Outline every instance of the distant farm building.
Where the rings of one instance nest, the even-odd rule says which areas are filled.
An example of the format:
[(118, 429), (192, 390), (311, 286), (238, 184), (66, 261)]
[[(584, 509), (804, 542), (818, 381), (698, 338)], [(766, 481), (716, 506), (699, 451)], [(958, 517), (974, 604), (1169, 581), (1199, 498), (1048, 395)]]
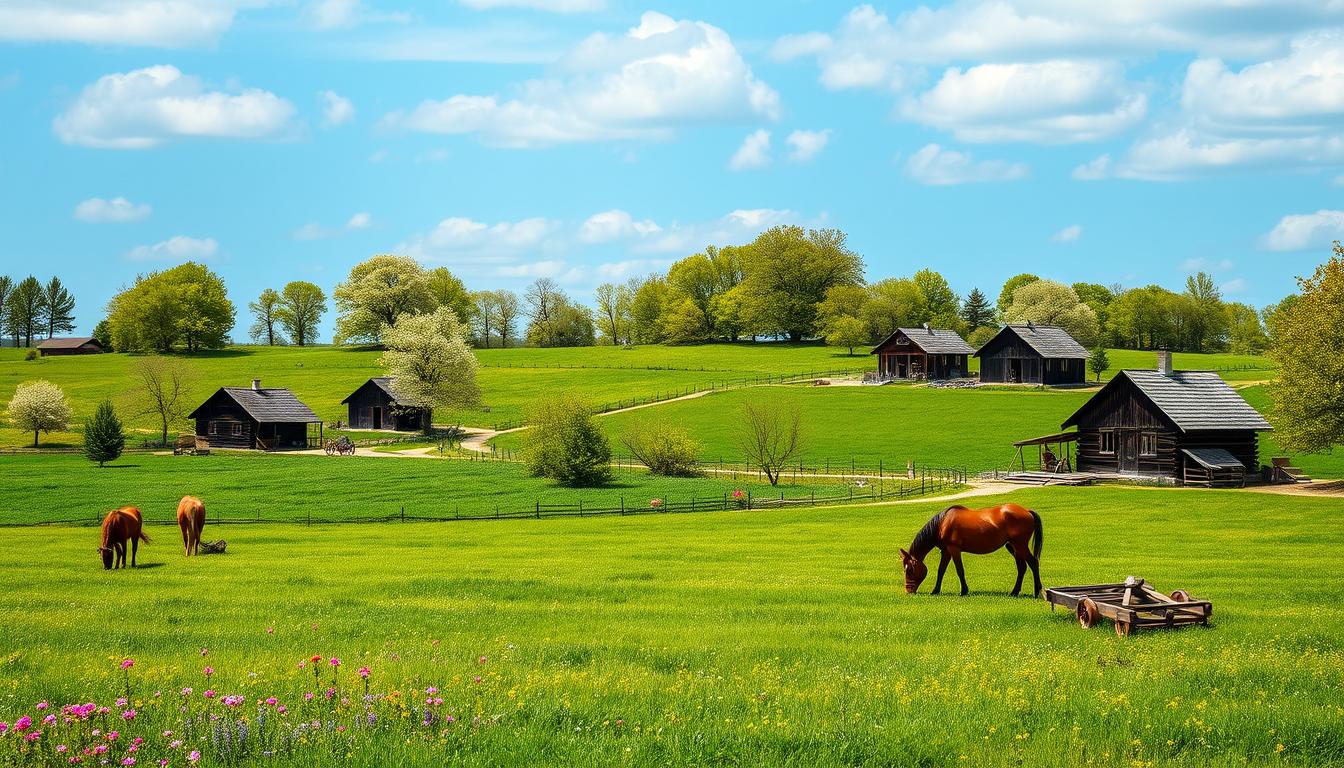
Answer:
[(41, 356), (80, 355), (104, 353), (105, 349), (97, 340), (91, 337), (75, 337), (71, 338), (49, 338), (38, 344), (37, 348)]
[(348, 424), (351, 429), (389, 429), (399, 431), (415, 431), (424, 429), (428, 426), (430, 410), (406, 405), (400, 402), (393, 379), (386, 377), (376, 377), (368, 380), (341, 402), (348, 406)]
[(923, 328), (899, 328), (871, 351), (878, 356), (878, 376), (883, 379), (952, 379), (969, 375), (968, 364), (969, 357), (975, 351), (953, 330), (931, 328), (926, 324)]
[(1258, 471), (1258, 433), (1272, 428), (1265, 418), (1213, 371), (1173, 371), (1169, 352), (1160, 352), (1157, 370), (1122, 370), (1061, 426), (1077, 427), (1076, 470), (1082, 472), (1167, 477), (1192, 485), (1228, 487), (1243, 485), (1247, 474)]
[(310, 408), (297, 399), (288, 388), (262, 388), (259, 380), (254, 379), (251, 388), (225, 387), (220, 389), (188, 416), (195, 421), (197, 438), (204, 438), (212, 448), (236, 448), (269, 450), (306, 448), (310, 445), (321, 445), (323, 423)]
[(1006, 325), (974, 354), (980, 359), (980, 382), (985, 383), (1017, 383), (1051, 385), (1086, 384), (1086, 363), (1090, 353), (1061, 327), (1027, 323)]

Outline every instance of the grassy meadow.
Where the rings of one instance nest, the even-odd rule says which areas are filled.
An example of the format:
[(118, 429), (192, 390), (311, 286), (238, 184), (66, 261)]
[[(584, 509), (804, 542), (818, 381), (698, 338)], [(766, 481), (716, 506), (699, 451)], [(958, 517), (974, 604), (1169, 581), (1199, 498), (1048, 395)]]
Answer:
[[(93, 726), (121, 732), (108, 755), (118, 761), (136, 734), (139, 764), (184, 764), (189, 749), (202, 752), (201, 765), (653, 765), (1324, 766), (1344, 762), (1343, 534), (1336, 501), (1188, 490), (1057, 488), (1022, 490), (1007, 497), (1039, 511), (1044, 521), (1043, 577), (1047, 585), (1106, 581), (1137, 573), (1163, 589), (1184, 588), (1215, 603), (1213, 626), (1116, 638), (1108, 624), (1087, 632), (1040, 601), (1007, 597), (1014, 571), (1006, 553), (966, 558), (971, 597), (903, 594), (895, 552), (941, 504), (924, 504), (646, 517), (304, 527), (280, 524), (206, 528), (206, 539), (228, 536), (229, 554), (185, 559), (167, 534), (140, 550), (142, 569), (104, 573), (95, 561), (93, 531), (69, 527), (12, 529), (0, 566), (0, 722), (43, 717), (38, 702), (112, 704), (129, 689), (128, 701), (88, 723), (49, 727), (36, 746), (0, 737), (0, 765), (58, 764), (50, 739)], [(368, 700), (356, 667), (368, 669)], [(310, 656), (323, 658), (316, 680)]]

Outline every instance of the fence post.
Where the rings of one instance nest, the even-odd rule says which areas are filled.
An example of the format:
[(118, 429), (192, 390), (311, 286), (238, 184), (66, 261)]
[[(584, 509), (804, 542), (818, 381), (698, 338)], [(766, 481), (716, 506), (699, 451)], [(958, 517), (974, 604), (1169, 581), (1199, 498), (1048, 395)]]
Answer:
[(752, 491), (748, 488), (747, 497), (747, 509), (750, 511), (752, 508)]
[(401, 522), (405, 523), (405, 508), (403, 504), (400, 509), (400, 512)]
[(536, 503), (536, 518), (540, 520), (540, 507), (539, 500), (537, 500)]

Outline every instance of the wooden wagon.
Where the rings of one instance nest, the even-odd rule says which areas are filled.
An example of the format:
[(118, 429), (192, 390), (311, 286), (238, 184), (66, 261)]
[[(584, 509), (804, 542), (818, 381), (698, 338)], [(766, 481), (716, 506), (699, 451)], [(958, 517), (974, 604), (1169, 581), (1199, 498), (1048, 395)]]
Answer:
[(1143, 629), (1172, 628), (1196, 624), (1207, 625), (1212, 613), (1212, 603), (1195, 599), (1183, 590), (1175, 590), (1169, 596), (1159, 592), (1139, 578), (1130, 576), (1122, 583), (1048, 588), (1045, 592), (1045, 598), (1051, 605), (1051, 610), (1060, 606), (1075, 613), (1082, 628), (1091, 628), (1103, 618), (1112, 619), (1117, 636), (1126, 637), (1133, 631)]

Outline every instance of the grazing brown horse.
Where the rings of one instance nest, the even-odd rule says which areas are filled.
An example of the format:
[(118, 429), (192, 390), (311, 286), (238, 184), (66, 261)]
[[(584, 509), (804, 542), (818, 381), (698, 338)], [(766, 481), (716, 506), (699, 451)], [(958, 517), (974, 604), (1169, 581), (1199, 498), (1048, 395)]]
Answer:
[(101, 545), (98, 549), (105, 569), (122, 568), (126, 567), (126, 545), (129, 540), (131, 547), (130, 566), (135, 568), (138, 543), (143, 540), (147, 545), (151, 540), (142, 532), (142, 520), (140, 511), (135, 507), (128, 506), (109, 512), (102, 525), (102, 536)]
[(180, 500), (177, 510), (177, 521), (182, 533), (185, 555), (190, 556), (197, 553), (205, 520), (205, 508), (203, 502), (194, 496), (185, 496)]
[(952, 506), (932, 517), (916, 535), (908, 551), (900, 549), (907, 593), (914, 594), (929, 572), (923, 560), (934, 547), (941, 551), (937, 580), (931, 594), (939, 594), (944, 574), (950, 560), (955, 563), (963, 597), (969, 593), (961, 557), (962, 553), (987, 554), (1006, 547), (1017, 561), (1017, 580), (1011, 594), (1019, 596), (1026, 567), (1030, 566), (1034, 579), (1034, 595), (1039, 596), (1042, 587), (1039, 572), (1039, 560), (1043, 539), (1042, 523), (1038, 514), (1017, 504), (1008, 503), (999, 506), (973, 510), (959, 505)]

